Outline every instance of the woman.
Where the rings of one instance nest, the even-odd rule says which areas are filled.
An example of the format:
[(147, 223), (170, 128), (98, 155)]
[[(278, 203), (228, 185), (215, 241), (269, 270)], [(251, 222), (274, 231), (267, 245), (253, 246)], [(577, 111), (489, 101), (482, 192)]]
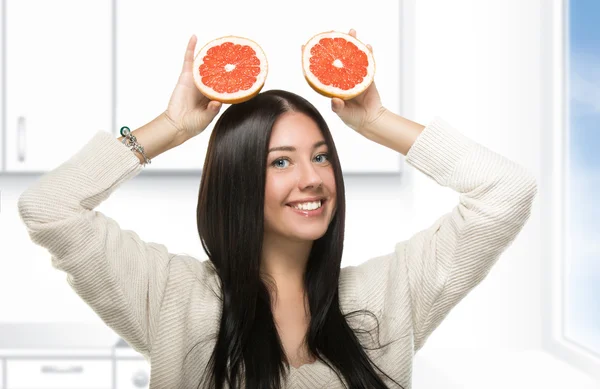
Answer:
[[(151, 362), (151, 388), (277, 388), (411, 388), (412, 358), (446, 315), (486, 274), (526, 223), (537, 188), (535, 178), (522, 167), (465, 137), (438, 116), (426, 127), (403, 118), (382, 107), (375, 83), (353, 100), (332, 99), (332, 108), (347, 126), (369, 139), (404, 154), (407, 162), (437, 182), (460, 193), (459, 204), (430, 227), (395, 245), (392, 253), (340, 269), (344, 235), (345, 207), (344, 183), (334, 142), (323, 118), (309, 102), (292, 93), (275, 90), (265, 92), (244, 103), (230, 106), (216, 123), (211, 136), (201, 180), (197, 214), (198, 233), (209, 260), (171, 254), (163, 244), (143, 242), (134, 231), (121, 230), (117, 222), (94, 209), (122, 184), (142, 171), (145, 158), (105, 132), (98, 132), (79, 152), (29, 188), (19, 198), (19, 211), (33, 241), (51, 251), (53, 266), (67, 273), (69, 284), (111, 328)], [(221, 104), (205, 97), (195, 88), (191, 72), (196, 39), (193, 35), (188, 44), (183, 69), (165, 113), (133, 132), (149, 160), (201, 133), (217, 115)]]

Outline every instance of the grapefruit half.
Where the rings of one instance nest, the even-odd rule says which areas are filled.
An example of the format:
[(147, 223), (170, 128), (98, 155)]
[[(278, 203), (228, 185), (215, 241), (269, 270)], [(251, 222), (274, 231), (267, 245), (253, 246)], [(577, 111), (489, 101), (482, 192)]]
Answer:
[(208, 42), (195, 56), (193, 70), (194, 81), (197, 87), (207, 98), (225, 103), (235, 104), (248, 100), (258, 94), (264, 85), (268, 70), (267, 58), (261, 47), (255, 42), (247, 38), (235, 36), (225, 36)]
[(316, 34), (305, 44), (302, 54), (302, 65), (304, 76), (310, 86), (317, 92), (327, 97), (337, 97), (344, 100), (348, 100), (362, 93), (374, 81), (375, 63), (373, 55), (366, 45), (349, 34), (333, 31)]

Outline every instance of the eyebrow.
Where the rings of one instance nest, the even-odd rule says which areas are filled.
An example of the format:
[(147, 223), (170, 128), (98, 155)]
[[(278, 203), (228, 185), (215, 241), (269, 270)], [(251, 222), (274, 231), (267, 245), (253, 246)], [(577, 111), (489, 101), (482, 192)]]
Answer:
[[(292, 146), (277, 146), (279, 147), (275, 147), (268, 150), (269, 154), (271, 152), (280, 150), (285, 151), (296, 151), (296, 148)], [(326, 141), (324, 140), (318, 142), (313, 145), (313, 149), (315, 149), (323, 145), (326, 145)]]

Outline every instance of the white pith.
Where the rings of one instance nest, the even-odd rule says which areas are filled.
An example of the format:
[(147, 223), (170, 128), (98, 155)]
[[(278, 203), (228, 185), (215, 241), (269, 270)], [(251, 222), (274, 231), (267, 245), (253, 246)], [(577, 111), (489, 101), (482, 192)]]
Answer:
[(321, 201), (317, 201), (315, 202), (310, 202), (292, 205), (291, 206), (296, 209), (305, 210), (314, 210), (319, 208), (323, 205)]
[[(194, 68), (193, 75), (197, 85), (198, 85), (210, 95), (222, 97), (228, 99), (234, 99), (252, 94), (261, 89), (265, 82), (268, 69), (266, 55), (258, 44), (252, 40), (241, 37), (231, 36), (226, 36), (214, 40), (206, 44), (197, 54), (194, 60)], [(255, 52), (257, 57), (260, 61), (260, 71), (256, 81), (250, 89), (240, 91), (233, 93), (224, 93), (218, 92), (203, 83), (198, 70), (200, 66), (204, 63), (203, 59), (210, 48), (220, 45), (227, 42), (235, 44), (250, 46)], [(236, 64), (228, 64), (223, 68), (224, 72), (232, 71), (236, 66)]]
[[(305, 44), (302, 57), (304, 73), (311, 83), (319, 89), (325, 90), (335, 95), (342, 96), (353, 96), (358, 94), (367, 88), (372, 82), (374, 78), (375, 66), (374, 57), (366, 45), (350, 35), (340, 32), (332, 31), (319, 34), (313, 37)], [(368, 58), (367, 75), (362, 82), (358, 84), (353, 88), (349, 90), (344, 90), (340, 88), (324, 84), (315, 76), (309, 70), (312, 47), (319, 43), (322, 38), (337, 38), (337, 36), (352, 42), (360, 49), (364, 51)], [(336, 58), (332, 64), (338, 68), (343, 62)]]

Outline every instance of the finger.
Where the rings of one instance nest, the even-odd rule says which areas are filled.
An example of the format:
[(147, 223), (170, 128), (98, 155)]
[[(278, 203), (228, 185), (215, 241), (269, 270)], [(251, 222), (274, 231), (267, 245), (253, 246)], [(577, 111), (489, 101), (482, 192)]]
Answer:
[(182, 70), (184, 73), (187, 69), (191, 69), (193, 66), (194, 56), (194, 52), (197, 40), (197, 38), (194, 33), (194, 36), (193, 34), (188, 42), (184, 58), (184, 62)]
[(367, 46), (371, 52), (372, 54), (373, 50), (373, 49), (371, 45), (369, 44), (367, 44)]
[(349, 32), (349, 34), (355, 38), (356, 38), (356, 32), (352, 27)]
[(220, 109), (222, 105), (222, 103), (214, 100), (209, 103), (209, 108), (214, 112), (218, 112)]
[(302, 53), (304, 51), (304, 47), (306, 46), (302, 45), (301, 48)]
[(334, 112), (339, 113), (344, 107), (344, 101), (341, 99), (335, 97), (331, 99), (331, 108)]

